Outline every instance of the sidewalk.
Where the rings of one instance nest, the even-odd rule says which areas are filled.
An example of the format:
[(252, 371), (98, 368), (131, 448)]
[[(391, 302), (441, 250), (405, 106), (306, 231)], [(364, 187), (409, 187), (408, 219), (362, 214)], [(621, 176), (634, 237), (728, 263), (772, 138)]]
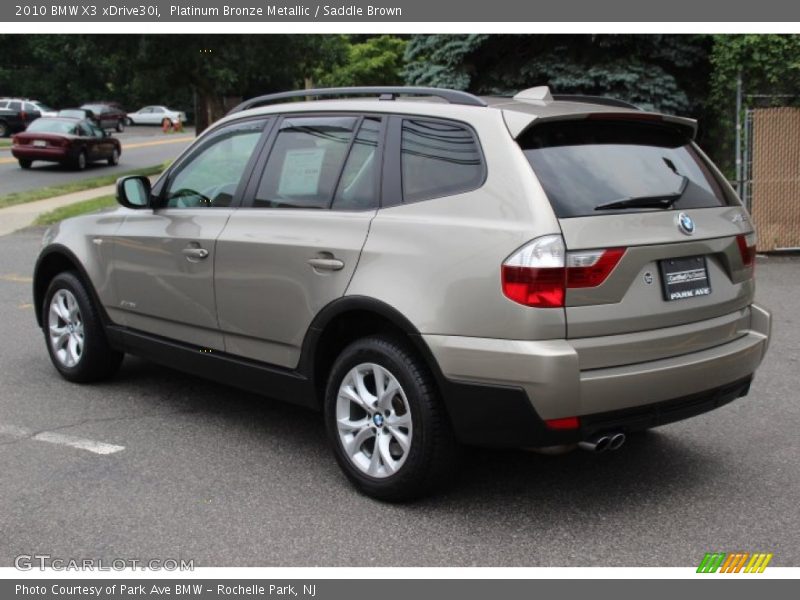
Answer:
[(15, 231), (32, 225), (38, 216), (45, 213), (61, 207), (115, 193), (115, 185), (111, 185), (72, 193), (47, 199), (0, 208), (0, 236), (6, 235)]

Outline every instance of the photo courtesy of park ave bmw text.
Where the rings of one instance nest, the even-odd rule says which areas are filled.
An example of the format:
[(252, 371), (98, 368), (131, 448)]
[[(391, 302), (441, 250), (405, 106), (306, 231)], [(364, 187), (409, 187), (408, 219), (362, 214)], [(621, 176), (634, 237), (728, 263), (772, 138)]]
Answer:
[(0, 8), (0, 276), (0, 404), (0, 598), (180, 597), (392, 598), (417, 594), (473, 598), (553, 594), (672, 598), (708, 580), (734, 595), (745, 586), (788, 587), (800, 574), (800, 375), (800, 71), (800, 8), (777, 1), (717, 4), (676, 0), (667, 6), (620, 0), (522, 4), (405, 0), (340, 2), (39, 0)]

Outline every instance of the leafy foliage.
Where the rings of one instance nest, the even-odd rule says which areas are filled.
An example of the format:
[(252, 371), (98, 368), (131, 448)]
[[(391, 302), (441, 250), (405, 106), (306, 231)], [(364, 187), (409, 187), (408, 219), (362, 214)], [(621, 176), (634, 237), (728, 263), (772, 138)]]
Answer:
[(327, 70), (321, 66), (317, 66), (317, 75), (315, 81), (324, 86), (357, 86), (380, 85), (398, 85), (403, 83), (401, 72), (403, 64), (406, 41), (398, 37), (387, 35), (371, 37), (360, 43), (352, 43), (348, 40), (345, 54), (340, 62)]

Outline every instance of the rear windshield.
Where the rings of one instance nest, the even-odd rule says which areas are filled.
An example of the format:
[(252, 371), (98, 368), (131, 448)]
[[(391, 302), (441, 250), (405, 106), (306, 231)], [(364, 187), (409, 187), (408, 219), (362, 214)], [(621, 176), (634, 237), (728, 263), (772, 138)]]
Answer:
[(621, 212), (662, 209), (629, 207), (610, 210), (597, 210), (598, 206), (622, 200), (676, 194), (682, 190), (680, 197), (672, 203), (672, 208), (682, 209), (726, 206), (733, 202), (689, 139), (679, 131), (659, 124), (638, 122), (578, 120), (549, 122), (531, 127), (518, 141), (559, 218), (612, 214)]
[(66, 134), (74, 134), (76, 129), (76, 123), (73, 121), (60, 120), (54, 119), (39, 118), (31, 123), (27, 128), (26, 131), (31, 132), (42, 132)]

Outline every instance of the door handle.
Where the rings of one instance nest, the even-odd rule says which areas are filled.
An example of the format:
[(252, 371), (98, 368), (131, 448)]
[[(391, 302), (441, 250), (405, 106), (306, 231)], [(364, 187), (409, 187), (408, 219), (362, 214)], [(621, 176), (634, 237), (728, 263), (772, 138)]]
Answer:
[(314, 269), (319, 270), (337, 271), (342, 269), (344, 266), (344, 262), (338, 259), (332, 258), (312, 258), (307, 261)]
[(191, 247), (187, 247), (181, 251), (188, 260), (201, 260), (207, 258), (209, 254), (208, 250), (203, 248)]

